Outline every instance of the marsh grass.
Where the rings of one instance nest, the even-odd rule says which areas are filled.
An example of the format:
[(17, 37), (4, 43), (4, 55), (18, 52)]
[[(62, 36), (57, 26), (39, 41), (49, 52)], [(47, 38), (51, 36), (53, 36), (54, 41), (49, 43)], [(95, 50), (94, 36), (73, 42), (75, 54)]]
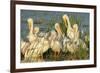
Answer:
[(65, 61), (70, 60), (85, 60), (89, 59), (89, 51), (85, 50), (85, 47), (84, 49), (80, 47), (81, 48), (77, 49), (79, 50), (74, 53), (73, 54), (69, 52), (65, 53), (61, 51), (59, 55), (58, 56), (54, 56), (54, 52), (50, 49), (46, 52), (43, 54), (43, 58), (42, 60), (39, 56), (36, 61), (35, 59), (34, 61), (34, 57), (32, 60), (32, 57), (28, 59), (24, 60), (24, 58), (22, 62), (24, 63), (29, 62), (36, 62), (49, 61), (47, 62), (52, 61), (62, 61), (67, 60)]
[(49, 61), (58, 61), (71, 60), (84, 60), (89, 59), (89, 51), (84, 50), (86, 49), (79, 48), (79, 50), (72, 54), (73, 53), (67, 52), (68, 53), (61, 52), (56, 58), (51, 50), (50, 52), (49, 50), (49, 53), (46, 52), (44, 55), (44, 60)]

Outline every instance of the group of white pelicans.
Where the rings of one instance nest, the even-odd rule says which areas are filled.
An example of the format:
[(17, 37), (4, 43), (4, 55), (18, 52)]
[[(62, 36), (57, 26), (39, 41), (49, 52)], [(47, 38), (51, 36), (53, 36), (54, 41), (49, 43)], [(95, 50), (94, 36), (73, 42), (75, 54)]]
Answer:
[[(61, 51), (65, 53), (69, 52), (73, 54), (74, 53), (79, 49), (80, 42), (81, 43), (83, 44), (83, 48), (87, 49), (87, 46), (84, 41), (81, 40), (79, 34), (80, 36), (78, 26), (77, 24), (73, 24), (73, 27), (71, 24), (69, 18), (67, 14), (64, 14), (62, 17), (62, 18), (64, 22), (64, 24), (66, 28), (66, 32), (65, 32), (63, 33), (59, 23), (55, 23), (54, 28), (55, 26), (55, 29), (49, 32), (43, 33), (45, 32), (40, 32), (39, 29), (39, 27), (35, 26), (34, 28), (33, 24), (33, 20), (32, 18), (28, 18), (27, 20), (27, 24), (28, 26), (29, 32), (26, 38), (28, 39), (28, 41), (22, 40), (21, 41), (21, 52), (24, 56), (24, 60), (28, 60), (30, 59), (34, 61), (40, 61), (37, 59), (43, 59), (43, 54), (49, 50), (50, 48), (53, 52), (55, 57), (56, 56), (60, 56), (59, 55)], [(67, 34), (67, 36), (64, 34), (65, 33)], [(43, 34), (45, 35), (42, 35)]]

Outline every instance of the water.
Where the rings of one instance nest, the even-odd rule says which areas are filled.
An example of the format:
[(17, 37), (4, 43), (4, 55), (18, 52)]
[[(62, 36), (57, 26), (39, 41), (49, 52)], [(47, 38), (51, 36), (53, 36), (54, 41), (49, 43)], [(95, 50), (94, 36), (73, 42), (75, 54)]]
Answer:
[(80, 33), (82, 30), (85, 34), (85, 32), (89, 33), (89, 25), (90, 27), (89, 22), (90, 19), (89, 18), (89, 13), (85, 13), (73, 12), (63, 12), (49, 11), (44, 11), (30, 10), (21, 10), (21, 38), (24, 39), (25, 39), (28, 33), (27, 20), (27, 19), (31, 17), (32, 19), (33, 17), (34, 25), (34, 26), (38, 26), (40, 29), (40, 31), (44, 31), (42, 32), (47, 31), (51, 26), (53, 30), (54, 29), (54, 25), (56, 22), (61, 23), (62, 21), (62, 17), (65, 13), (66, 14), (70, 17), (69, 18), (73, 17), (74, 19), (74, 21), (78, 21), (79, 23), (78, 22), (79, 26)]

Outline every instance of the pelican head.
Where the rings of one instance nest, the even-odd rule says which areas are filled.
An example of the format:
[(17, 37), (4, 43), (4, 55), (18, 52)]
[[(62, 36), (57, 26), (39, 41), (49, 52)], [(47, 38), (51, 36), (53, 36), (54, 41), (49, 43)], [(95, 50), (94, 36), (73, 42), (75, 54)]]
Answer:
[(74, 31), (77, 32), (78, 30), (78, 26), (79, 25), (75, 24), (73, 26)]
[(29, 31), (33, 31), (33, 19), (32, 18), (28, 18), (27, 20), (29, 29)]
[(62, 30), (61, 32), (60, 24), (58, 23), (55, 24), (55, 28), (57, 32), (57, 33), (62, 35)]
[(36, 35), (39, 31), (39, 27), (35, 27), (34, 29), (34, 33), (36, 33)]
[(56, 22), (55, 27), (56, 29), (60, 27), (58, 22), (57, 24)]
[(70, 24), (69, 18), (67, 14), (64, 14), (62, 17), (66, 27), (67, 29), (67, 23)]

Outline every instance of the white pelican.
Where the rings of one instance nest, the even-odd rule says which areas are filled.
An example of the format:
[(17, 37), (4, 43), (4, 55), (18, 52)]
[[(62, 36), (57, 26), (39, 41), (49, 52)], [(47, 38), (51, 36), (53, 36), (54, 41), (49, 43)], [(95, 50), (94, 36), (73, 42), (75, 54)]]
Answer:
[(53, 51), (55, 56), (59, 55), (60, 52), (62, 47), (61, 43), (57, 40), (52, 40), (51, 42), (51, 46), (50, 44), (52, 51)]
[(33, 33), (33, 19), (32, 18), (28, 18), (27, 21), (28, 24), (26, 25), (28, 25), (29, 33)]
[(78, 25), (76, 24), (73, 25), (74, 37), (74, 42), (78, 41), (79, 40), (79, 36)]
[[(67, 24), (67, 20), (66, 20), (68, 16), (64, 14), (62, 17), (62, 19), (63, 19), (66, 29), (68, 25)], [(69, 22), (68, 22), (69, 24), (71, 23)]]
[(39, 32), (39, 27), (34, 27), (34, 35), (32, 32), (32, 37), (31, 40), (32, 38), (31, 44), (27, 47), (27, 51), (26, 51), (25, 55), (26, 59), (28, 56), (29, 58), (32, 52), (33, 50), (34, 52), (34, 50), (39, 42), (38, 43), (39, 40), (37, 35)]
[[(55, 56), (59, 55), (59, 54), (62, 48), (62, 45), (60, 40), (62, 35), (64, 34), (62, 33), (59, 23), (57, 23), (55, 24), (55, 29), (56, 31), (53, 31), (51, 32), (51, 44), (50, 44), (50, 47), (54, 53), (54, 52)], [(56, 32), (57, 31), (57, 32)]]
[(62, 31), (60, 27), (60, 24), (58, 23), (55, 24), (55, 29), (57, 32), (58, 39), (62, 39), (60, 38), (64, 36), (63, 35)]
[[(40, 62), (40, 57), (42, 61), (43, 59), (43, 53), (44, 53), (48, 50), (50, 46), (49, 47), (49, 43), (48, 39), (45, 38), (47, 37), (39, 37), (37, 36), (36, 40), (33, 41), (30, 46), (29, 45), (30, 50), (26, 52), (25, 57), (27, 58), (31, 57), (33, 60), (34, 61), (38, 61), (38, 58)], [(33, 34), (35, 34), (39, 32), (39, 28), (37, 27), (34, 28), (34, 29), (36, 33)]]
[(29, 41), (30, 45), (27, 47), (27, 51), (25, 53), (25, 58), (31, 57), (30, 56), (30, 55), (32, 51), (35, 47), (35, 45), (36, 45), (38, 40), (38, 36), (37, 35), (39, 31), (39, 27), (34, 27), (34, 31), (33, 28), (33, 20), (34, 19), (30, 18), (26, 21), (28, 22), (29, 33), (27, 37)]
[(38, 29), (40, 28), (36, 26), (35, 28), (34, 26), (34, 30), (33, 32), (36, 36), (38, 34), (40, 29)]
[[(67, 36), (71, 39), (75, 38), (74, 37), (74, 35), (73, 28), (71, 26), (71, 24), (69, 20), (69, 17), (67, 15), (63, 15), (63, 17), (62, 17), (64, 21), (65, 25), (67, 29)], [(68, 25), (67, 26), (67, 24), (68, 24)]]
[(40, 38), (40, 40), (37, 44), (37, 45), (33, 51), (32, 55), (33, 59), (34, 60), (38, 60), (39, 59), (43, 60), (43, 53), (45, 53), (49, 48), (49, 41), (43, 37), (44, 38)]
[(32, 18), (28, 18), (27, 22), (28, 22), (29, 33), (27, 37), (30, 43), (34, 40), (33, 29), (33, 19)]
[[(67, 15), (63, 15), (63, 19), (66, 27), (67, 29), (67, 35), (70, 40), (70, 41), (66, 43), (65, 47), (68, 47), (66, 48), (69, 52), (74, 53), (76, 51), (79, 45), (79, 34), (78, 25), (76, 24), (73, 25), (73, 27), (71, 27), (71, 22), (70, 24), (69, 17)], [(67, 25), (68, 25), (68, 26), (67, 27)]]
[(43, 59), (43, 53), (44, 53), (50, 48), (50, 44), (48, 40), (49, 39), (45, 39), (44, 36), (41, 42), (43, 42), (42, 45), (42, 47), (40, 53)]

